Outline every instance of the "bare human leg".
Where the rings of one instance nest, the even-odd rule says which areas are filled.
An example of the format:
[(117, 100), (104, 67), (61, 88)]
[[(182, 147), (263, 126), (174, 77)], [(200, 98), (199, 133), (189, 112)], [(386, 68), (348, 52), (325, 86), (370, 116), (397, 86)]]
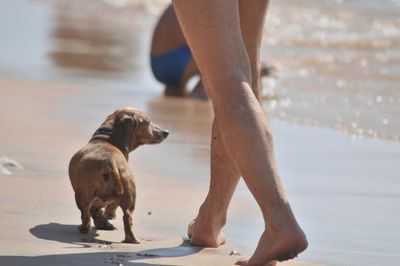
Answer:
[[(243, 259), (237, 262), (241, 265), (263, 265), (267, 262), (268, 265), (273, 265), (277, 259), (279, 261), (290, 259), (296, 256), (307, 247), (307, 242), (304, 234), (298, 225), (294, 216), (290, 209), (289, 203), (287, 202), (288, 211), (291, 217), (287, 220), (293, 225), (291, 226), (278, 228), (275, 231), (272, 226), (268, 224), (268, 218), (264, 218), (266, 220), (266, 228), (260, 240), (257, 248), (252, 257)], [(269, 0), (247, 1), (239, 0), (240, 19), (242, 35), (245, 43), (250, 62), (252, 73), (252, 86), (256, 97), (260, 100), (261, 94), (261, 87), (260, 78), (263, 68), (259, 62), (263, 27)], [(274, 162), (273, 145), (271, 138), (269, 145), (271, 152), (272, 164), (278, 184), (282, 188), (276, 187), (282, 190), (281, 195), (286, 197), (283, 188), (280, 184), (280, 177)], [(283, 250), (287, 249), (289, 251), (276, 251), (277, 253), (282, 252), (282, 254), (275, 257), (272, 261), (268, 259), (267, 250), (274, 250)], [(281, 237), (278, 233), (282, 233)], [(264, 217), (265, 214), (263, 210)]]
[[(200, 208), (198, 216), (189, 224), (188, 234), (191, 238), (192, 244), (202, 246), (216, 247), (224, 243), (224, 235), (221, 231), (226, 222), (227, 209), (240, 177), (240, 173), (237, 169), (233, 161), (230, 157), (221, 138), (215, 119), (212, 128), (211, 153), (211, 176), (209, 192), (204, 202)], [(260, 100), (260, 80), (259, 51), (262, 33), (262, 26), (264, 22), (264, 15), (268, 1), (257, 1), (257, 5), (252, 5), (255, 12), (259, 13), (259, 15), (249, 14), (252, 8), (244, 7), (240, 7), (241, 27), (242, 34), (244, 38), (246, 49), (249, 55), (252, 77), (252, 88), (258, 100)]]
[(181, 86), (176, 86), (166, 85), (164, 90), (164, 94), (165, 96), (182, 97), (186, 96), (186, 91), (185, 87)]
[[(201, 72), (205, 85), (212, 100), (215, 114), (215, 121), (226, 149), (242, 175), (247, 185), (261, 208), (266, 226), (266, 231), (262, 234), (258, 247), (250, 260), (240, 262), (245, 265), (264, 265), (275, 260), (284, 260), (289, 259), (306, 249), (307, 241), (292, 212), (279, 177), (273, 152), (272, 138), (265, 119), (264, 114), (255, 94), (251, 88), (253, 81), (250, 60), (242, 34), (239, 16), (239, 2), (235, 1), (228, 2), (219, 0), (208, 0), (196, 1), (174, 0), (174, 6), (181, 26)], [(214, 208), (219, 205), (218, 201), (208, 200), (207, 208)], [(226, 185), (230, 187), (235, 187), (237, 183)]]
[(208, 195), (199, 210), (198, 216), (190, 224), (188, 230), (188, 235), (191, 239), (191, 243), (198, 246), (217, 247), (225, 242), (224, 234), (221, 231), (226, 222), (227, 210), (231, 199), (240, 177), (240, 174), (230, 157), (225, 147), (216, 124), (214, 120), (212, 129), (211, 150), (211, 177)]

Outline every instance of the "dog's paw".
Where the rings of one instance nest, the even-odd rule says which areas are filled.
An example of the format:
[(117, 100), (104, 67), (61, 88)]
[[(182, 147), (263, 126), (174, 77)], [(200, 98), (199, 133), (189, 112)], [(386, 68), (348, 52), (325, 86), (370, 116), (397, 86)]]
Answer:
[(127, 243), (136, 244), (140, 244), (140, 241), (138, 239), (134, 238), (133, 239), (125, 238), (126, 239), (121, 242), (123, 243)]
[(96, 225), (96, 229), (101, 230), (105, 230), (109, 231), (114, 230), (116, 229), (114, 225), (113, 225), (107, 221), (108, 222), (105, 222), (99, 225)]
[(82, 225), (78, 226), (78, 229), (80, 233), (88, 233), (90, 229), (90, 226), (85, 226)]

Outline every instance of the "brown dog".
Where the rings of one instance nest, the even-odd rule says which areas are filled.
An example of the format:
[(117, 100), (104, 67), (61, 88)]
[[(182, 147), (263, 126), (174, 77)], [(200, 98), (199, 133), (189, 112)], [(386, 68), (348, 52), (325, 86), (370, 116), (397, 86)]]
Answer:
[(152, 123), (144, 113), (132, 108), (124, 108), (116, 111), (110, 115), (94, 134), (87, 145), (77, 152), (72, 158), (69, 165), (69, 174), (72, 186), (75, 192), (76, 203), (81, 212), (82, 223), (78, 228), (81, 233), (87, 233), (90, 228), (90, 217), (92, 217), (96, 228), (102, 230), (115, 230), (114, 226), (108, 220), (115, 218), (115, 212), (118, 206), (122, 208), (124, 225), (126, 243), (139, 243), (132, 231), (132, 214), (135, 206), (136, 190), (133, 176), (128, 166), (128, 153), (143, 144), (153, 144), (160, 143), (168, 136), (169, 132)]

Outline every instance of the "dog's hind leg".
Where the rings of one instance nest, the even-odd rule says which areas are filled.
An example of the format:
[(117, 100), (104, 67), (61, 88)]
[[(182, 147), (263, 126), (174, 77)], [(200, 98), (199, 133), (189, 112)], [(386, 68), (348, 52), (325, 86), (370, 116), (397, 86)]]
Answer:
[(124, 215), (123, 216), (124, 227), (125, 235), (125, 239), (121, 242), (126, 243), (130, 243), (139, 244), (140, 242), (134, 235), (132, 231), (132, 218), (133, 208), (127, 209), (129, 208), (122, 208), (123, 210)]
[(81, 197), (77, 192), (75, 195), (75, 198), (77, 205), (81, 212), (81, 217), (82, 223), (78, 228), (78, 230), (82, 233), (87, 233), (90, 229), (90, 218), (91, 218), (90, 214), (90, 210), (91, 202), (87, 202), (84, 200), (82, 199), (85, 197)]
[(104, 212), (102, 208), (98, 206), (95, 206), (90, 209), (90, 211), (91, 215), (94, 221), (94, 222), (96, 229), (101, 230), (115, 230), (116, 228), (109, 222), (107, 217), (106, 217)]

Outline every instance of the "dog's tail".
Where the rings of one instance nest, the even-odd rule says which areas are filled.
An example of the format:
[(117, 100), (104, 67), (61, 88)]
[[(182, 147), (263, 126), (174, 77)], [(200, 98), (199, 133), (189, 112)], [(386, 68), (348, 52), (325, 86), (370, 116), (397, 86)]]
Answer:
[(111, 167), (107, 167), (110, 169), (108, 169), (110, 174), (111, 175), (115, 185), (115, 191), (117, 195), (121, 195), (124, 193), (124, 189), (122, 184), (120, 174), (117, 166), (114, 162)]

